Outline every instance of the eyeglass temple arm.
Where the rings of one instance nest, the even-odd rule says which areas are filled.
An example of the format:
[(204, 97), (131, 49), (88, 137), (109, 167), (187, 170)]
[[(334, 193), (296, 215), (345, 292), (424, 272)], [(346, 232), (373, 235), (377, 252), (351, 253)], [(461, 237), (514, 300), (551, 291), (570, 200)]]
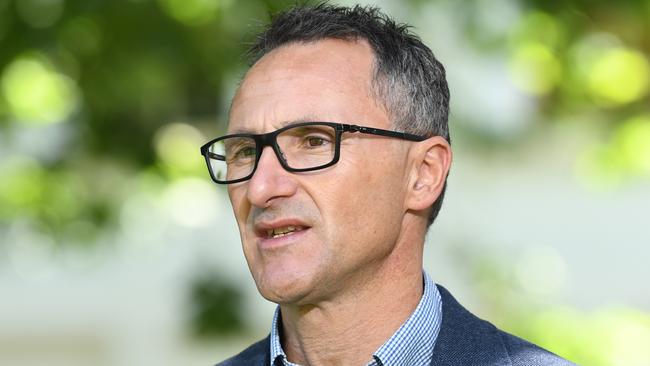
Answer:
[(411, 134), (403, 132), (393, 131), (375, 128), (355, 125), (351, 125), (343, 124), (343, 131), (354, 132), (358, 132), (368, 134), (378, 135), (390, 137), (395, 137), (415, 141), (422, 141), (428, 138), (427, 137), (418, 135)]
[[(212, 152), (206, 151), (205, 154), (207, 154), (209, 158), (213, 158), (212, 159), (225, 161), (225, 158), (223, 156), (216, 154)], [(202, 152), (203, 154), (203, 151)]]

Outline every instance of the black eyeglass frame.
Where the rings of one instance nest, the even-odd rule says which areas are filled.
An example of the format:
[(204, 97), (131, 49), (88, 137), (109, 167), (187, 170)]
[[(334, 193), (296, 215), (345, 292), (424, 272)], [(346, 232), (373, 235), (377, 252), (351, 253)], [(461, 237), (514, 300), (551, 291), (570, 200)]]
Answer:
[[(232, 184), (248, 180), (253, 176), (257, 168), (263, 150), (267, 145), (272, 148), (282, 167), (289, 172), (304, 172), (324, 169), (337, 163), (340, 156), (341, 135), (345, 132), (355, 132), (390, 137), (419, 142), (427, 139), (428, 137), (408, 133), (351, 124), (347, 124), (330, 122), (302, 122), (288, 125), (272, 132), (261, 134), (240, 133), (236, 134), (225, 135), (214, 139), (201, 146), (200, 150), (206, 161), (210, 175), (213, 181), (218, 184)], [(292, 128), (312, 125), (331, 126), (335, 131), (335, 150), (333, 159), (328, 163), (314, 167), (304, 168), (293, 168), (289, 166), (283, 156), (276, 139), (279, 134), (287, 130)], [(210, 161), (211, 158), (216, 160), (225, 161), (225, 157), (208, 151), (209, 147), (218, 141), (235, 137), (246, 137), (251, 138), (255, 141), (256, 153), (254, 165), (250, 174), (242, 178), (231, 180), (218, 180), (213, 171)]]

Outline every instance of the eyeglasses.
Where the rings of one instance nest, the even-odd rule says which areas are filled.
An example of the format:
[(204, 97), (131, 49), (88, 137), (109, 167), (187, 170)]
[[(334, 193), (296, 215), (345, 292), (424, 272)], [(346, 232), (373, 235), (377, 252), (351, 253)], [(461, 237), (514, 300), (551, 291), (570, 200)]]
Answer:
[(396, 138), (413, 141), (424, 141), (427, 137), (407, 133), (354, 125), (326, 122), (303, 122), (289, 125), (272, 132), (261, 134), (253, 134), (243, 133), (227, 135), (212, 140), (201, 147), (201, 153), (205, 158), (211, 177), (217, 184), (228, 184), (240, 182), (250, 179), (254, 174), (264, 147), (271, 146), (282, 167), (289, 172), (306, 172), (326, 168), (337, 163), (340, 156), (341, 135), (345, 132), (357, 132)]

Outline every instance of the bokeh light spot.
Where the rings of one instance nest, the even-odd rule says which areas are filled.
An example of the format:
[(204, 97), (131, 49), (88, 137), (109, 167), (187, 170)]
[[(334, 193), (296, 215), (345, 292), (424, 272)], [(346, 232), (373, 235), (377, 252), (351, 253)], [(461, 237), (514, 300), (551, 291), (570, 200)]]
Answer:
[(199, 147), (203, 144), (205, 139), (199, 131), (191, 125), (180, 123), (174, 123), (162, 127), (157, 133), (154, 139), (156, 152), (159, 158), (172, 175), (179, 173), (186, 176), (186, 173), (197, 173), (203, 170), (205, 163), (199, 152)]
[(564, 31), (559, 23), (552, 15), (539, 11), (533, 11), (528, 13), (521, 19), (519, 24), (513, 33), (513, 40), (516, 44), (533, 42), (542, 44), (553, 48), (559, 45), (564, 39)]
[(44, 188), (42, 184), (45, 177), (45, 171), (37, 161), (28, 157), (15, 155), (0, 164), (0, 218), (10, 218), (18, 214), (32, 215), (36, 212), (44, 194)]
[(546, 296), (554, 294), (563, 286), (566, 279), (566, 264), (563, 258), (554, 248), (546, 246), (539, 246), (528, 249), (524, 254), (516, 269), (517, 277), (522, 287), (529, 293), (533, 295)]
[(173, 183), (163, 194), (163, 199), (165, 210), (175, 222), (183, 226), (190, 227), (205, 227), (214, 224), (217, 220), (218, 214), (217, 207), (221, 202), (213, 185), (206, 181), (196, 178), (187, 178)]
[(579, 159), (577, 163), (577, 169), (582, 178), (586, 178), (586, 183), (593, 188), (604, 189), (615, 188), (633, 177), (650, 177), (650, 128), (650, 115), (640, 115), (622, 122), (608, 142), (595, 145), (586, 151)]
[(641, 175), (650, 176), (650, 115), (646, 115), (633, 118), (625, 122), (616, 132), (614, 144), (617, 148), (616, 149), (620, 154), (625, 168), (631, 173)]
[(628, 316), (618, 323), (612, 332), (612, 344), (610, 353), (610, 357), (611, 364), (630, 365), (640, 366), (647, 365), (650, 358), (650, 348), (647, 347), (650, 345), (650, 327), (646, 324), (639, 322), (640, 319), (630, 319), (630, 316)]
[(619, 105), (629, 103), (638, 100), (646, 94), (650, 86), (650, 66), (647, 59), (639, 51), (622, 48), (615, 48), (604, 52), (593, 64), (589, 73), (588, 84), (589, 92), (593, 96), (595, 101), (604, 105)]
[(549, 47), (539, 43), (527, 43), (517, 47), (511, 59), (510, 68), (514, 83), (524, 91), (534, 95), (544, 95), (550, 93), (560, 80), (561, 74), (561, 64)]
[(16, 59), (6, 68), (2, 76), (1, 83), (2, 91), (10, 112), (17, 122), (39, 124), (60, 122), (69, 117), (76, 107), (78, 102), (78, 91), (74, 82), (64, 75), (55, 71), (42, 57), (24, 56)]

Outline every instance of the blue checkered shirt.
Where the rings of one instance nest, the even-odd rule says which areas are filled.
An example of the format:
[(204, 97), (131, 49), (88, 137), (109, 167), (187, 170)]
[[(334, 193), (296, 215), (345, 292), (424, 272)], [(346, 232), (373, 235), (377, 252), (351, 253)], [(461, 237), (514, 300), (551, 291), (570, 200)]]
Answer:
[[(391, 366), (398, 365), (421, 366), (429, 366), (433, 352), (436, 339), (440, 329), (442, 318), (442, 305), (439, 291), (426, 272), (423, 271), (424, 285), (423, 296), (412, 314), (400, 327), (373, 355), (373, 359), (366, 366)], [(278, 305), (274, 315), (270, 338), (271, 356), (271, 366), (300, 366), (288, 361), (280, 343), (279, 328), (280, 309)]]

